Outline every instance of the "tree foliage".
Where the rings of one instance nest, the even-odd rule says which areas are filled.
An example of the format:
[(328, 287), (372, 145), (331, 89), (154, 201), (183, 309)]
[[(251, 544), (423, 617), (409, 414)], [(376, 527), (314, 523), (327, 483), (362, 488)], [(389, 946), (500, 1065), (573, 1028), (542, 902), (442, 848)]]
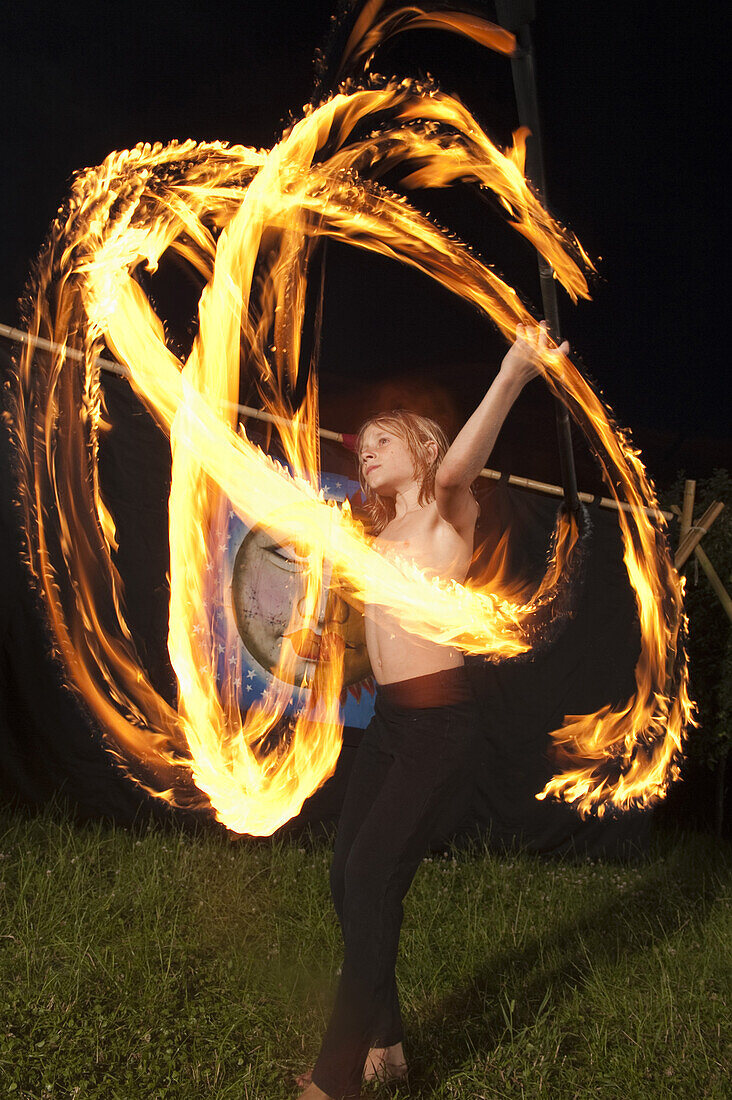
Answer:
[[(700, 727), (690, 735), (687, 748), (689, 757), (713, 769), (732, 749), (732, 624), (693, 553), (683, 568), (686, 579), (686, 609), (689, 620), (690, 687), (692, 696), (697, 701)], [(721, 500), (726, 506), (700, 544), (728, 592), (732, 592), (732, 479), (726, 470), (716, 469), (711, 477), (697, 482), (693, 520), (698, 521), (709, 505)], [(682, 471), (672, 487), (662, 495), (661, 505), (668, 508), (675, 504), (681, 507), (685, 476)], [(670, 533), (678, 544), (678, 525)]]

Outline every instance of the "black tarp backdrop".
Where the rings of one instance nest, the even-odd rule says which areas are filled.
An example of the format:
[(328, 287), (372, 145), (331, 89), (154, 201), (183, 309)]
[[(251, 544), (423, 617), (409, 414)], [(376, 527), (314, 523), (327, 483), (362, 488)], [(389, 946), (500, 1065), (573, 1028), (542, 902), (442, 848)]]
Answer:
[[(435, 848), (453, 836), (484, 832), (495, 846), (522, 845), (534, 851), (614, 856), (644, 848), (651, 814), (634, 813), (583, 821), (567, 805), (534, 799), (550, 775), (547, 731), (559, 725), (563, 714), (594, 710), (605, 702), (622, 702), (632, 690), (638, 638), (634, 601), (623, 566), (617, 517), (611, 512), (592, 506), (584, 575), (574, 614), (551, 646), (530, 660), (491, 665), (474, 658), (468, 664), (485, 716), (485, 736), (479, 760), (473, 762), (463, 804), (450, 806), (434, 838)], [(3, 429), (1, 454), (2, 646), (0, 653), (0, 787), (4, 795), (36, 807), (61, 794), (80, 818), (107, 818), (124, 825), (147, 817), (170, 818), (171, 810), (130, 783), (103, 747), (102, 737), (50, 654), (50, 641), (38, 600), (29, 587), (15, 512), (8, 435)], [(119, 544), (117, 564), (124, 582), (129, 624), (155, 687), (173, 702), (176, 688), (166, 651), (168, 546), (166, 517), (171, 462), (168, 441), (124, 380), (106, 374), (103, 385), (112, 430), (103, 436), (100, 449), (100, 482), (116, 521)], [(501, 483), (486, 483), (481, 491), (482, 531), (493, 539), (510, 525), (513, 565), (524, 572), (543, 568), (557, 505), (556, 499)], [(347, 727), (337, 773), (310, 799), (288, 829), (336, 820), (353, 756), (363, 732)], [(353, 472), (353, 457), (336, 444), (322, 455), (324, 468)]]
[[(642, 451), (655, 480), (669, 483), (683, 467), (690, 477), (708, 477), (715, 466), (732, 468), (729, 412), (720, 395), (727, 368), (725, 343), (708, 337), (718, 329), (720, 274), (728, 266), (724, 236), (718, 229), (728, 186), (719, 149), (719, 123), (729, 60), (716, 5), (560, 0), (538, 0), (533, 33), (550, 202), (555, 214), (574, 231), (600, 268), (592, 302), (563, 310), (563, 331)], [(17, 324), (16, 303), (32, 260), (67, 189), (70, 173), (140, 141), (223, 140), (268, 148), (312, 94), (312, 51), (323, 44), (337, 0), (273, 0), (260, 4), (215, 0), (128, 0), (123, 9), (81, 0), (27, 0), (4, 5), (0, 57), (4, 89), (0, 123), (9, 169), (0, 175), (3, 257), (0, 267), (0, 321)], [(400, 368), (462, 373), (456, 400), (463, 419), (482, 396), (482, 364), (500, 353), (500, 342), (454, 298), (444, 309), (436, 292), (382, 264), (355, 258), (344, 245), (345, 262), (331, 250), (322, 376), (334, 371), (353, 386), (366, 369), (392, 380)], [(446, 91), (457, 93), (501, 145), (518, 123), (509, 62), (455, 36), (427, 30), (398, 35), (378, 52), (377, 71), (402, 76), (432, 73)], [(476, 198), (432, 190), (411, 198), (470, 244), (538, 308), (535, 256)], [(552, 481), (549, 450), (539, 463), (516, 446), (513, 454), (493, 459), (500, 468)], [(325, 417), (322, 423), (352, 431), (344, 415)], [(470, 0), (491, 19), (491, 0)], [(348, 294), (355, 265), (358, 295)], [(403, 323), (416, 313), (420, 326)], [(592, 487), (579, 469), (582, 488)]]

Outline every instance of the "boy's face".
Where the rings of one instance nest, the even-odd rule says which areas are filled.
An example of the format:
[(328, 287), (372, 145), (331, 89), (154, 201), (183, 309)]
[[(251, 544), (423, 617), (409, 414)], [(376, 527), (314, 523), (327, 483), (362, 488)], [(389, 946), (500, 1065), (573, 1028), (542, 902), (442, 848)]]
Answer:
[(395, 431), (375, 424), (370, 424), (365, 431), (362, 438), (358, 457), (365, 482), (371, 490), (379, 495), (388, 497), (395, 496), (398, 491), (402, 491), (418, 480), (414, 460), (405, 439)]

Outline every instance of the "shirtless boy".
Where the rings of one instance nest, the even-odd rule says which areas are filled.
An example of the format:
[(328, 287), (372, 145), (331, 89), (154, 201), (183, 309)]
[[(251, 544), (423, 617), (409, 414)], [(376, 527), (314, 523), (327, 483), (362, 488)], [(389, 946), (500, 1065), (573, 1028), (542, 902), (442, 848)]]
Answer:
[[(472, 747), (480, 733), (480, 721), (459, 650), (419, 639), (403, 630), (383, 608), (366, 607), (366, 641), (377, 688), (375, 715), (365, 732), (352, 769), (339, 824), (331, 870), (331, 892), (344, 937), (345, 953), (335, 1004), (315, 1068), (297, 1080), (304, 1089), (299, 1100), (348, 1100), (359, 1097), (362, 1077), (399, 1078), (406, 1073), (395, 971), (404, 897), (426, 851), (439, 813), (458, 789)], [(412, 558), (424, 570), (463, 582), (471, 559), (478, 506), (470, 487), (487, 461), (506, 416), (524, 385), (537, 374), (538, 355), (549, 346), (544, 323), (538, 329), (518, 327), (516, 338), (488, 392), (450, 447), (437, 423), (402, 411), (373, 418), (360, 429), (357, 446), (361, 481), (377, 550)]]

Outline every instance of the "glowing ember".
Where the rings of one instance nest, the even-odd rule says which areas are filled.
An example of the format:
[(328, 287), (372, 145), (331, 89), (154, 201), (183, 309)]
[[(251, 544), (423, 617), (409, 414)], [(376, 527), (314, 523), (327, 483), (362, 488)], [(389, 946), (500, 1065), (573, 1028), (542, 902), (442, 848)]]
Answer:
[[(499, 570), (472, 587), (425, 577), (415, 565), (378, 555), (349, 511), (326, 502), (318, 485), (317, 390), (314, 377), (300, 409), (286, 399), (297, 383), (309, 261), (319, 238), (330, 237), (408, 263), (474, 304), (510, 339), (518, 324), (535, 323), (513, 290), (466, 248), (377, 182), (378, 176), (400, 164), (405, 187), (440, 187), (476, 180), (496, 195), (517, 230), (544, 256), (573, 300), (589, 296), (583, 270), (590, 264), (577, 241), (547, 213), (523, 178), (525, 131), (506, 152), (496, 148), (463, 104), (434, 88), (404, 81), (344, 91), (306, 114), (269, 153), (217, 144), (146, 145), (110, 155), (102, 166), (79, 173), (40, 259), (28, 308), (28, 331), (59, 343), (57, 353), (27, 347), (20, 362), (12, 412), (28, 555), (67, 674), (103, 727), (110, 748), (145, 789), (178, 805), (210, 806), (232, 831), (268, 835), (293, 816), (336, 767), (341, 741), (339, 710), (345, 645), (332, 609), (336, 598), (384, 604), (411, 633), (498, 660), (527, 651), (532, 621), (559, 595), (578, 540), (576, 520), (560, 514), (547, 575), (535, 591), (521, 591)], [(661, 796), (678, 770), (684, 727), (691, 719), (683, 641), (682, 584), (669, 562), (660, 513), (654, 525), (643, 510), (658, 504), (638, 456), (611, 422), (606, 409), (572, 362), (553, 349), (541, 364), (548, 385), (568, 406), (598, 456), (613, 496), (632, 505), (619, 513), (626, 566), (636, 597), (642, 633), (635, 694), (624, 706), (567, 718), (555, 737), (559, 772), (538, 797), (553, 795), (575, 803), (579, 811), (647, 803)], [(171, 440), (169, 655), (180, 687), (177, 713), (159, 697), (146, 678), (125, 620), (123, 592), (114, 564), (115, 524), (101, 496), (95, 458), (104, 413), (96, 358), (106, 346), (129, 368), (131, 383), (168, 432)], [(299, 589), (271, 688), (242, 715), (236, 690), (238, 638), (226, 638), (223, 662), (210, 615), (212, 588), (224, 574), (224, 528), (230, 509), (298, 556)], [(163, 328), (134, 275), (141, 265), (152, 271), (168, 248), (188, 259), (208, 280), (199, 305), (199, 334), (184, 364), (166, 347)], [(239, 429), (235, 413), (242, 360), (266, 410), (275, 416), (289, 471), (272, 461)], [(507, 35), (471, 18), (472, 37), (505, 51)], [(295, 720), (286, 711), (293, 682), (307, 688), (307, 705)], [(316, 626), (325, 605), (325, 643), (316, 646)], [(83, 351), (81, 367), (64, 349)], [(230, 671), (217, 688), (222, 665)]]

